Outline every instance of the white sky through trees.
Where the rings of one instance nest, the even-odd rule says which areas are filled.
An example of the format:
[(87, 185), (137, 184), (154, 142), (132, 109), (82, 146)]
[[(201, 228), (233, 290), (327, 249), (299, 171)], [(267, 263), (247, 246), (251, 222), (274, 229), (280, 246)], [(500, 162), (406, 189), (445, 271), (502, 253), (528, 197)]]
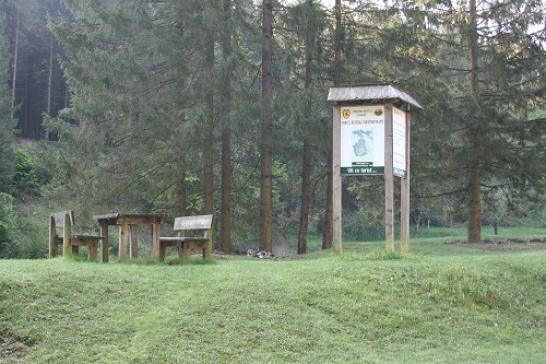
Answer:
[[(334, 6), (335, 2), (335, 0), (315, 0), (320, 3), (324, 6), (329, 8)], [(291, 5), (297, 3), (302, 0), (286, 0), (284, 1), (287, 5)]]

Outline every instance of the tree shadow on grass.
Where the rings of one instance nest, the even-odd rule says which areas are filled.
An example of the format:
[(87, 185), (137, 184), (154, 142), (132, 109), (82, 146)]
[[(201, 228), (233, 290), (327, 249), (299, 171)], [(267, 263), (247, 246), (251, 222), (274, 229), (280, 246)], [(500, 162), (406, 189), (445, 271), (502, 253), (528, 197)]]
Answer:
[(33, 338), (19, 336), (5, 331), (0, 331), (0, 359), (7, 359), (8, 363), (12, 362), (16, 363), (21, 361), (30, 347), (34, 346), (36, 342)]

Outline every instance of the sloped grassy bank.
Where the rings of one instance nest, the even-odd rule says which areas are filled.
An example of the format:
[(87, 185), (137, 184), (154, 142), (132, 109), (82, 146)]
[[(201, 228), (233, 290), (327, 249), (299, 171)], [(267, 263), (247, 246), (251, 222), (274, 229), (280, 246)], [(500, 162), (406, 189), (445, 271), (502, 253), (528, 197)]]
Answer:
[(546, 351), (546, 252), (513, 254), (387, 259), (357, 253), (306, 260), (269, 261), (235, 260), (209, 265), (168, 266), (162, 265), (100, 264), (66, 261), (61, 259), (50, 261), (0, 261), (0, 362), (49, 363), (77, 363), (92, 362), (115, 363), (238, 362), (352, 362), (356, 363), (411, 362), (474, 362), (541, 363)]

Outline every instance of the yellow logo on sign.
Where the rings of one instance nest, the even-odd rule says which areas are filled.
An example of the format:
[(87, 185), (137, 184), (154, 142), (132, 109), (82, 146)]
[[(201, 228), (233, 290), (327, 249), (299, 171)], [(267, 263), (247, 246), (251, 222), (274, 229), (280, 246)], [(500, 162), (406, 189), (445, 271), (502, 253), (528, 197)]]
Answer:
[(351, 111), (348, 109), (344, 109), (342, 113), (344, 118), (347, 119), (351, 116)]
[(381, 109), (376, 109), (374, 112), (375, 115), (377, 116), (381, 116), (383, 114), (383, 110)]

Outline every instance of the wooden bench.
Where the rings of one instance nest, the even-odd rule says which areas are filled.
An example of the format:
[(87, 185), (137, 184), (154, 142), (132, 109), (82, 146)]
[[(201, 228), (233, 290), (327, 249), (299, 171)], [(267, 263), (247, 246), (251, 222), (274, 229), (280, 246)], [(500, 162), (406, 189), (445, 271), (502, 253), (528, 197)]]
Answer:
[[(80, 246), (86, 246), (88, 249), (88, 254), (89, 260), (96, 260), (99, 242), (102, 238), (101, 236), (91, 235), (72, 234), (72, 229), (74, 226), (74, 212), (70, 210), (50, 214), (49, 219), (49, 257), (54, 259), (58, 254), (58, 246), (63, 246), (63, 255), (65, 256), (78, 255)], [(63, 229), (62, 236), (57, 236), (57, 227), (61, 227)]]
[[(202, 249), (203, 254), (203, 258), (207, 258), (211, 257), (212, 251), (212, 225), (213, 215), (196, 215), (198, 216), (178, 217), (175, 219), (173, 231), (178, 231), (178, 236), (174, 237), (160, 237), (159, 242), (159, 260), (162, 261), (165, 259), (166, 248), (172, 246), (178, 248), (178, 254), (181, 259), (189, 259), (191, 256), (193, 248), (197, 246)], [(182, 231), (198, 231), (202, 232), (202, 236), (181, 236)]]

